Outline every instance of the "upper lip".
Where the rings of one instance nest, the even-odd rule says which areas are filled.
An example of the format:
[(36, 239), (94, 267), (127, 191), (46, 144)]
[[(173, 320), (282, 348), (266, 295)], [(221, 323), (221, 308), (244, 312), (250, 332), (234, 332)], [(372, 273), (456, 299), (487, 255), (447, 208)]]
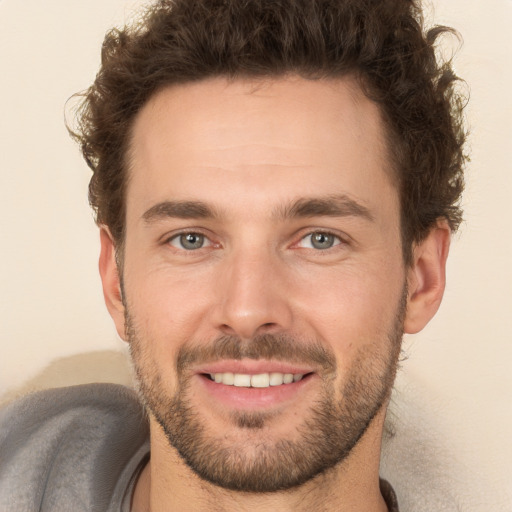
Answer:
[(247, 374), (254, 375), (266, 373), (301, 374), (303, 375), (314, 372), (313, 368), (303, 365), (281, 361), (265, 360), (223, 360), (205, 364), (198, 368), (196, 373), (205, 374), (226, 373)]

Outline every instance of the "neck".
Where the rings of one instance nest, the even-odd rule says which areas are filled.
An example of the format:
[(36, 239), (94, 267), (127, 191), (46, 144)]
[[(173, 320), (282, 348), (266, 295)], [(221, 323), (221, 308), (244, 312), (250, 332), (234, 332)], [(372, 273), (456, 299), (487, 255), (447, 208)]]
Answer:
[(345, 460), (327, 472), (298, 487), (284, 491), (268, 493), (249, 493), (226, 490), (200, 479), (183, 461), (169, 444), (158, 424), (151, 418), (151, 459), (138, 480), (133, 497), (132, 512), (175, 512), (186, 510), (191, 512), (208, 510), (212, 511), (235, 512), (263, 509), (267, 510), (300, 512), (314, 510), (320, 512), (334, 511), (339, 512), (386, 512), (387, 508), (379, 488), (379, 466), (381, 442), (385, 412), (384, 407), (375, 418), (356, 446)]

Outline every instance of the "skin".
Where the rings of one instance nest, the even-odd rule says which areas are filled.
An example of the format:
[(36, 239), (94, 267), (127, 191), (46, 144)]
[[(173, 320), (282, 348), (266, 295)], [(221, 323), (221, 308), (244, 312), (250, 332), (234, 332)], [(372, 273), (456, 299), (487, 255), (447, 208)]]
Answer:
[[(248, 341), (264, 333), (319, 340), (334, 356), (337, 370), (332, 377), (334, 389), (343, 390), (360, 354), (386, 357), (392, 349), (386, 337), (393, 325), (405, 284), (408, 290), (403, 332), (412, 333), (421, 330), (437, 311), (443, 294), (450, 230), (441, 219), (422, 243), (413, 248), (413, 263), (404, 267), (399, 226), (399, 200), (384, 141), (384, 129), (378, 107), (364, 96), (352, 78), (312, 81), (293, 76), (264, 81), (214, 79), (164, 89), (151, 98), (135, 119), (130, 155), (130, 177), (127, 193), (126, 235), (122, 268), (124, 301), (121, 295), (114, 243), (106, 226), (101, 227), (100, 269), (106, 303), (120, 336), (127, 341), (126, 305), (144, 348), (144, 358), (160, 378), (159, 385), (170, 395), (177, 389), (176, 359), (179, 349), (191, 342), (207, 345), (224, 334)], [(255, 494), (230, 491), (204, 481), (185, 465), (152, 415), (151, 420), (151, 459), (138, 480), (132, 510), (281, 510), (386, 511), (379, 489), (378, 471), (381, 440), (386, 407), (384, 403), (347, 459), (320, 477), (287, 491)], [(322, 373), (316, 372), (300, 392), (266, 407), (251, 404), (248, 409), (273, 413), (263, 433), (243, 431), (230, 420), (229, 413), (244, 407), (231, 401), (221, 402), (207, 393), (196, 375), (191, 380), (190, 402), (212, 435), (222, 432), (232, 442), (246, 441), (248, 454), (263, 438), (271, 441), (294, 436), (321, 392)], [(192, 201), (207, 205), (217, 215), (204, 218), (183, 218), (155, 212), (155, 205), (171, 201)], [(304, 216), (290, 215), (290, 204), (335, 196), (344, 206), (335, 215), (324, 210)], [(177, 236), (183, 230), (205, 235), (207, 244), (195, 252), (182, 249)], [(311, 233), (320, 231), (335, 235), (335, 244), (326, 251), (311, 247)]]

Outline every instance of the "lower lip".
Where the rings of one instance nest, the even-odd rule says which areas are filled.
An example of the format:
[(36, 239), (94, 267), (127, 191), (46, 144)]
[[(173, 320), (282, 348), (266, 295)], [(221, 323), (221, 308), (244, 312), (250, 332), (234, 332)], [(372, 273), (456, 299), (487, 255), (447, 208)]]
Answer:
[(309, 374), (297, 382), (264, 388), (241, 387), (220, 384), (213, 381), (208, 377), (204, 375), (198, 375), (201, 384), (204, 388), (211, 399), (218, 401), (232, 409), (241, 409), (250, 410), (260, 408), (270, 408), (273, 406), (278, 406), (297, 398), (298, 394), (303, 392), (304, 390), (314, 378), (314, 374)]

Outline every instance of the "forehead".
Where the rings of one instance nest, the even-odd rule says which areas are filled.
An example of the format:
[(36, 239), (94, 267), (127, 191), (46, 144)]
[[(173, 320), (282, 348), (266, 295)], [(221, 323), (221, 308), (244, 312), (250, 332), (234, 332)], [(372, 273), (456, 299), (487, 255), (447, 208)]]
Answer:
[(271, 198), (290, 199), (309, 194), (340, 193), (350, 195), (363, 202), (376, 201), (385, 189), (395, 194), (386, 148), (384, 127), (378, 106), (365, 97), (355, 80), (349, 77), (335, 80), (309, 80), (297, 77), (288, 77), (280, 79), (227, 81), (224, 77), (166, 88), (154, 95), (138, 115), (133, 126), (130, 153), (130, 176), (127, 193), (127, 209), (145, 210), (157, 202), (172, 199), (197, 199), (219, 205), (243, 205), (248, 199), (257, 204), (266, 204)]

